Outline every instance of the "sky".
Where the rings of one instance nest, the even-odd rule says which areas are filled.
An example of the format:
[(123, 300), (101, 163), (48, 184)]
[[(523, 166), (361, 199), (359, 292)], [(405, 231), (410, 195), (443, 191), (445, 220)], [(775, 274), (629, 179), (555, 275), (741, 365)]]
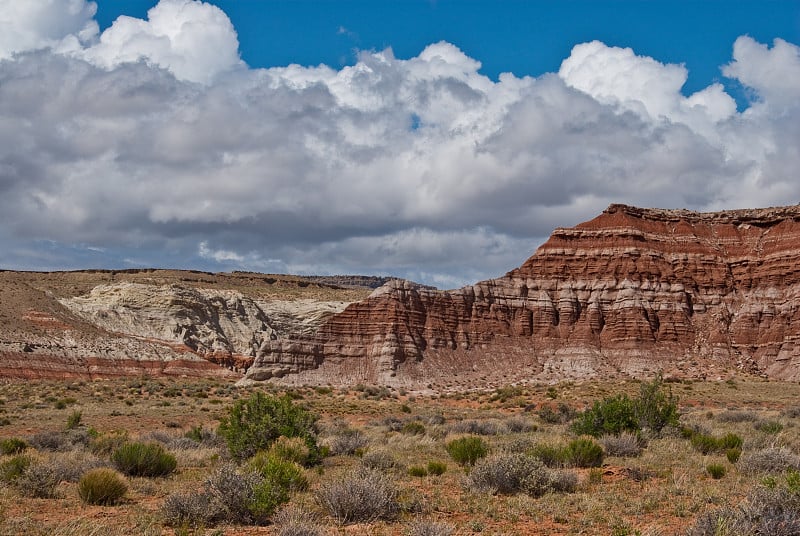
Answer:
[(273, 273), (394, 275), (449, 289), (500, 275), (524, 262), (555, 228), (590, 220), (611, 203), (707, 211), (800, 203), (800, 1), (772, 1), (427, 1), (63, 0), (0, 0), (0, 268), (32, 270), (163, 267), (217, 271), (246, 270)]

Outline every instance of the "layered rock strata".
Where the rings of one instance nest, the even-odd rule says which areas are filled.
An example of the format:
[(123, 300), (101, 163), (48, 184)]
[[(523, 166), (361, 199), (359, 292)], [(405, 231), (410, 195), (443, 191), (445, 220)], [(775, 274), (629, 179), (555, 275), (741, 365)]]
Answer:
[(783, 379), (800, 379), (800, 206), (704, 213), (612, 205), (598, 217), (573, 228), (559, 229), (521, 266), (502, 277), (452, 291), (437, 291), (394, 280), (325, 322), (313, 337), (268, 341), (247, 372), (247, 379), (263, 379), (305, 369), (295, 381), (372, 381), (393, 384), (412, 382), (444, 382), (460, 373), (466, 382), (497, 378), (498, 382), (551, 377), (586, 377), (618, 373), (642, 376), (659, 370), (684, 376), (700, 376), (738, 369)]

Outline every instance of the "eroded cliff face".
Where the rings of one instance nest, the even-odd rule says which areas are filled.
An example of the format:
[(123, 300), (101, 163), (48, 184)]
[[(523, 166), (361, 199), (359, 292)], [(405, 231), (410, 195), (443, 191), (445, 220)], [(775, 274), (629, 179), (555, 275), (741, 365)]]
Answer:
[[(126, 376), (173, 376), (241, 378), (246, 368), (277, 338), (311, 337), (327, 318), (343, 309), (355, 297), (368, 295), (364, 288), (339, 286), (293, 276), (269, 276), (246, 273), (220, 274), (164, 270), (133, 270), (121, 272), (99, 271), (37, 273), (0, 271), (0, 377), (43, 378), (100, 378)], [(311, 365), (304, 363), (302, 367), (284, 367), (285, 372), (296, 372)]]
[(736, 369), (784, 379), (800, 379), (800, 206), (706, 213), (613, 205), (596, 218), (570, 229), (558, 229), (523, 265), (502, 277), (452, 291), (433, 291), (400, 281), (391, 282), (324, 323), (313, 338), (270, 341), (247, 372), (248, 379), (267, 379), (277, 371), (306, 369), (292, 381), (346, 382), (357, 380), (395, 384), (434, 383), (449, 386), (526, 380), (620, 374), (645, 375), (658, 371), (692, 377), (723, 374)]

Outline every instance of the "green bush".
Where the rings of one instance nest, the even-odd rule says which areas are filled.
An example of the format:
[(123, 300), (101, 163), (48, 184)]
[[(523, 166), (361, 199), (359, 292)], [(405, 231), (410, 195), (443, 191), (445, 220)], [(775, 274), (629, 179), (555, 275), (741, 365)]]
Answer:
[(709, 464), (706, 469), (710, 476), (714, 479), (720, 479), (725, 476), (726, 472), (725, 466), (721, 464)]
[[(248, 468), (262, 476), (269, 484), (278, 489), (288, 491), (302, 491), (308, 489), (308, 480), (301, 466), (293, 461), (284, 459), (270, 452), (264, 452), (262, 451), (254, 456), (248, 463)], [(288, 501), (288, 494), (286, 497)]]
[(757, 430), (769, 434), (773, 435), (777, 434), (782, 431), (784, 427), (783, 424), (777, 421), (760, 421), (755, 424), (754, 427)]
[(718, 439), (710, 435), (700, 433), (696, 433), (690, 439), (692, 447), (703, 454), (706, 455), (718, 450), (719, 444)]
[(592, 407), (579, 414), (571, 426), (572, 431), (579, 435), (588, 435), (599, 437), (605, 434), (619, 434), (624, 431), (639, 431), (639, 426), (636, 416), (634, 403), (625, 393), (612, 397), (607, 397), (600, 401), (596, 401)]
[(289, 438), (281, 436), (270, 446), (269, 453), (272, 455), (285, 460), (294, 462), (300, 465), (307, 466), (310, 454), (310, 450), (303, 439), (298, 437)]
[(568, 464), (575, 467), (598, 467), (602, 465), (603, 457), (603, 450), (601, 446), (592, 440), (587, 438), (579, 438), (570, 442), (565, 449), (565, 458)]
[(428, 471), (426, 467), (422, 466), (410, 466), (408, 469), (408, 475), (415, 477), (423, 477), (428, 476)]
[(317, 442), (316, 416), (308, 411), (294, 404), (289, 396), (276, 397), (259, 392), (255, 392), (247, 400), (238, 400), (222, 420), (217, 433), (226, 441), (229, 451), (236, 460), (243, 460), (251, 457), (258, 451), (268, 449), (281, 435), (288, 438), (299, 437), (303, 439), (310, 451), (308, 463), (312, 464), (320, 462), (321, 454)]
[(427, 465), (427, 470), (430, 475), (437, 475), (435, 476), (441, 475), (445, 473), (447, 469), (447, 465), (443, 462), (435, 461), (430, 461)]
[(480, 437), (474, 436), (467, 436), (452, 440), (446, 444), (446, 450), (453, 460), (462, 466), (467, 465), (474, 466), (477, 460), (487, 455), (488, 451), (487, 445)]
[(741, 449), (743, 442), (741, 437), (733, 433), (729, 433), (724, 436), (718, 438), (710, 435), (699, 432), (693, 432), (690, 438), (691, 443), (694, 448), (705, 455), (715, 452), (724, 452), (733, 449)]
[(78, 492), (81, 499), (84, 503), (95, 505), (112, 505), (116, 504), (120, 501), (127, 491), (127, 484), (120, 474), (110, 468), (97, 468), (89, 471), (81, 477), (78, 483)]
[(28, 468), (31, 464), (31, 458), (25, 455), (17, 455), (1, 463), (0, 464), (0, 481), (7, 483), (12, 483), (20, 477)]
[(667, 426), (677, 426), (678, 422), (677, 397), (672, 394), (671, 390), (665, 390), (662, 376), (659, 373), (653, 381), (644, 383), (640, 387), (639, 397), (634, 402), (634, 410), (638, 425), (642, 429), (648, 430), (657, 433)]
[(112, 461), (119, 470), (128, 476), (140, 476), (149, 477), (166, 476), (175, 470), (177, 463), (175, 456), (166, 451), (163, 446), (157, 443), (146, 443), (134, 442), (121, 445), (112, 455)]
[(730, 448), (725, 451), (727, 460), (734, 465), (738, 461), (740, 457), (742, 452), (741, 448)]
[(565, 448), (561, 446), (553, 445), (542, 443), (537, 443), (527, 451), (527, 454), (531, 456), (540, 459), (547, 467), (562, 467), (566, 462), (566, 455)]
[(571, 428), (577, 434), (599, 437), (605, 434), (619, 434), (624, 431), (635, 432), (644, 429), (657, 433), (667, 426), (676, 426), (678, 421), (677, 398), (669, 391), (665, 391), (663, 380), (659, 374), (652, 382), (642, 383), (638, 397), (632, 400), (624, 393), (595, 402), (593, 406), (579, 415)]
[(0, 441), (0, 452), (4, 455), (9, 455), (18, 454), (25, 450), (28, 446), (27, 442), (21, 439), (17, 438), (8, 438)]
[(78, 410), (75, 410), (68, 416), (66, 425), (66, 429), (71, 430), (76, 428), (80, 425), (82, 417), (82, 412)]
[(114, 432), (109, 434), (101, 435), (91, 439), (89, 444), (89, 448), (92, 453), (99, 456), (109, 456), (115, 451), (128, 442), (128, 437), (127, 432)]

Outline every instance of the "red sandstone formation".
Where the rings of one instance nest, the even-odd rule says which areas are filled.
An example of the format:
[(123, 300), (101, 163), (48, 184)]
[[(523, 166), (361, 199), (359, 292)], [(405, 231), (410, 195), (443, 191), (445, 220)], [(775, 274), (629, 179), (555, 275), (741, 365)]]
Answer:
[(400, 281), (391, 282), (328, 320), (312, 339), (272, 341), (260, 351), (246, 377), (255, 381), (297, 372), (288, 381), (344, 383), (355, 380), (392, 383), (435, 382), (442, 386), (452, 380), (462, 386), (478, 382), (594, 376), (618, 373), (643, 375), (662, 370), (671, 375), (698, 376), (737, 369), (783, 379), (800, 379), (800, 206), (705, 213), (612, 205), (599, 216), (574, 228), (559, 229), (521, 266), (502, 277), (452, 291), (433, 291)]

